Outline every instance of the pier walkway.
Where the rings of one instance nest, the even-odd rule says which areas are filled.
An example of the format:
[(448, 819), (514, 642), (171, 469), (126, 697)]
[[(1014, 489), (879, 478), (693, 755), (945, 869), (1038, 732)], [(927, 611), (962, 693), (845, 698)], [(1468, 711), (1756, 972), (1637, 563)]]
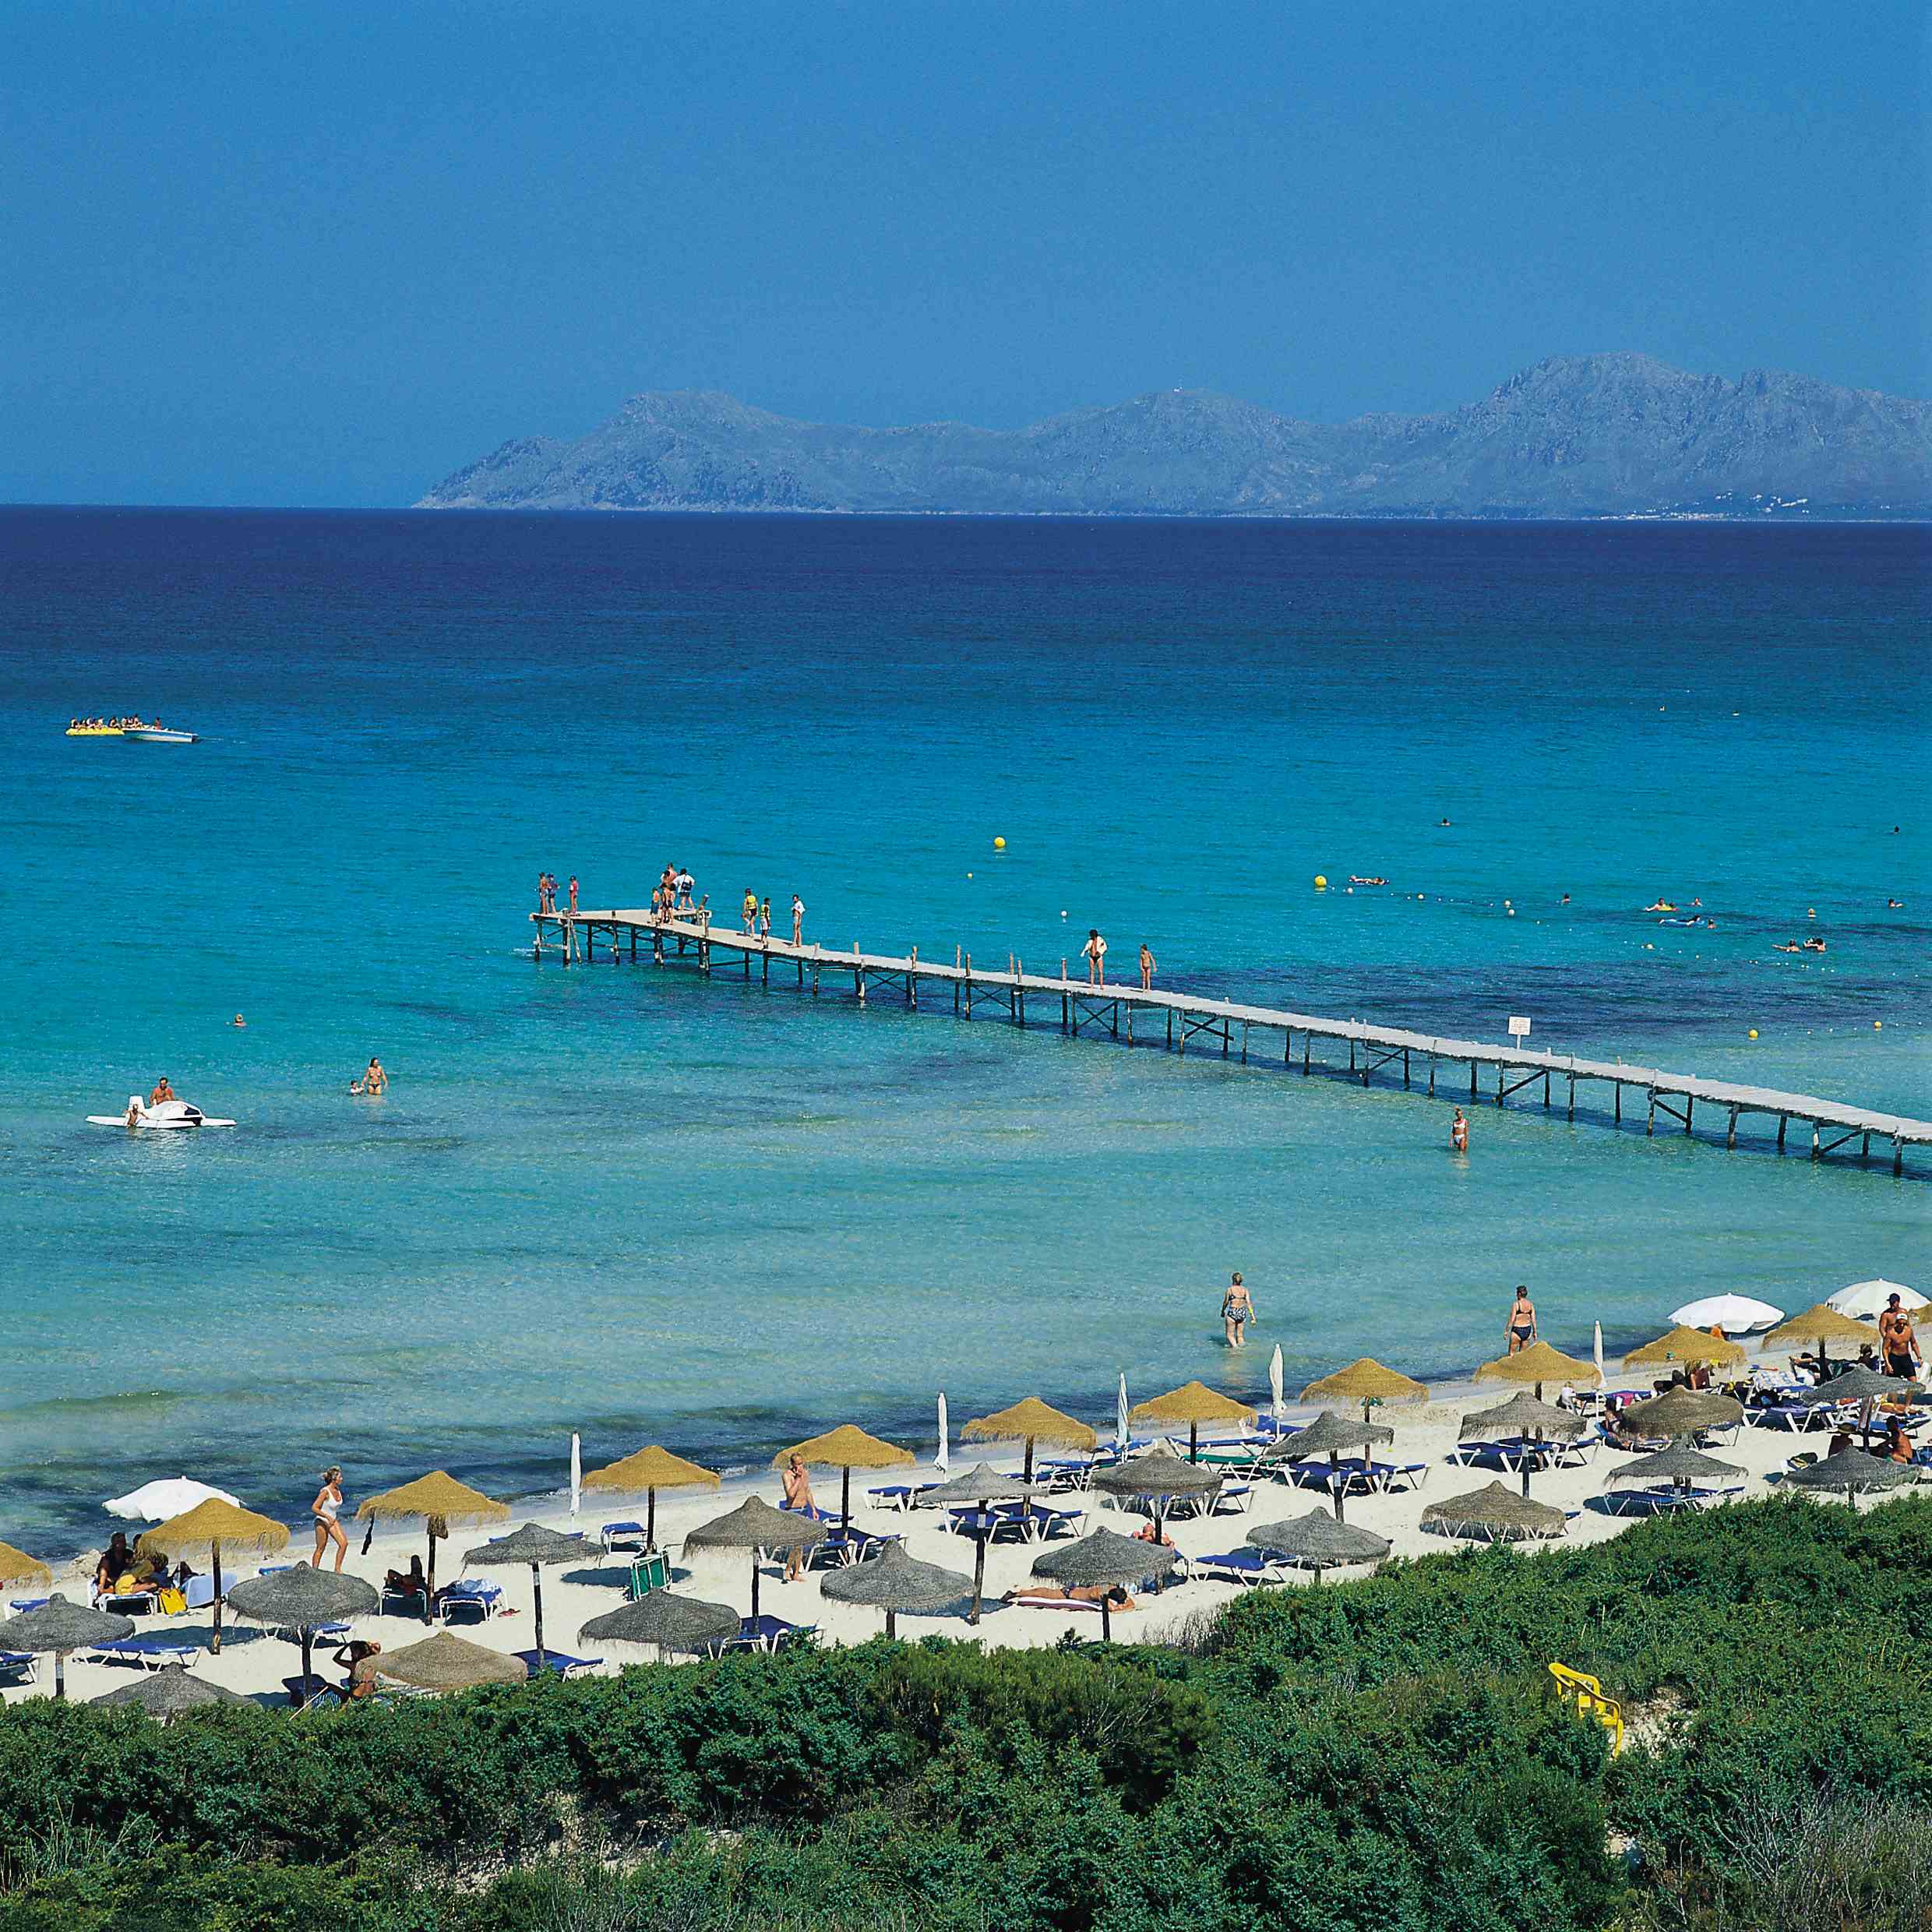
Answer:
[(1741, 1119), (1775, 1122), (1775, 1150), (1783, 1154), (1792, 1123), (1810, 1127), (1809, 1156), (1819, 1161), (1856, 1142), (1856, 1158), (1870, 1160), (1874, 1141), (1889, 1148), (1892, 1173), (1903, 1174), (1906, 1147), (1932, 1145), (1932, 1123), (1803, 1095), (1672, 1074), (1624, 1063), (1594, 1060), (1217, 999), (1190, 992), (1028, 973), (1017, 958), (995, 971), (957, 953), (954, 962), (877, 954), (759, 938), (686, 918), (655, 919), (647, 909), (532, 913), (534, 957), (558, 951), (566, 963), (594, 961), (601, 943), (612, 959), (645, 956), (660, 965), (682, 958), (707, 974), (720, 962), (769, 985), (775, 968), (792, 968), (797, 989), (816, 999), (827, 985), (863, 1004), (880, 992), (915, 1010), (943, 999), (954, 1016), (969, 1021), (991, 1010), (1017, 1026), (1051, 1024), (1063, 1031), (1248, 1061), (1280, 1037), (1282, 1064), (1300, 1070), (1341, 1077), (1345, 1070), (1325, 1055), (1347, 1048), (1346, 1076), (1367, 1087), (1379, 1074), (1410, 1090), (1423, 1081), (1428, 1094), (1494, 1104), (1539, 1086), (1543, 1109), (1553, 1108), (1553, 1083), (1562, 1081), (1565, 1120), (1576, 1119), (1578, 1084), (1609, 1088), (1610, 1120), (1623, 1123), (1627, 1091), (1654, 1136), (1660, 1117), (1690, 1136), (1700, 1106), (1722, 1126), (1726, 1147), (1736, 1148)]

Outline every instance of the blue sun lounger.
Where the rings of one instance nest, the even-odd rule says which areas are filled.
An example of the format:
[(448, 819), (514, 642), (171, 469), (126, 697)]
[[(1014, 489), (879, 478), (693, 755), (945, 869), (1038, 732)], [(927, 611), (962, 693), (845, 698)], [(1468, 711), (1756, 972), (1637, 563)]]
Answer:
[(33, 1653), (0, 1652), (0, 1683), (16, 1685), (35, 1680), (37, 1674), (37, 1660)]
[(86, 1654), (90, 1661), (129, 1662), (145, 1669), (157, 1670), (171, 1662), (191, 1666), (201, 1654), (201, 1647), (157, 1635), (134, 1637), (92, 1646)]
[(525, 1665), (527, 1675), (534, 1679), (541, 1673), (553, 1673), (566, 1679), (579, 1672), (588, 1672), (602, 1665), (603, 1658), (580, 1658), (561, 1653), (545, 1647), (540, 1666), (534, 1648), (512, 1653)]
[(817, 1626), (797, 1624), (767, 1613), (755, 1619), (748, 1616), (742, 1620), (739, 1635), (726, 1638), (713, 1647), (715, 1655), (739, 1650), (770, 1652), (789, 1645), (816, 1641)]
[(1252, 1586), (1279, 1579), (1279, 1571), (1274, 1560), (1258, 1549), (1251, 1547), (1184, 1559), (1186, 1575)]
[(495, 1613), (500, 1606), (503, 1592), (499, 1585), (476, 1579), (462, 1578), (438, 1592), (438, 1613), (446, 1625), (457, 1612), (481, 1623)]
[(644, 1524), (631, 1519), (604, 1523), (600, 1528), (600, 1539), (605, 1554), (620, 1549), (643, 1553), (647, 1546), (647, 1534)]

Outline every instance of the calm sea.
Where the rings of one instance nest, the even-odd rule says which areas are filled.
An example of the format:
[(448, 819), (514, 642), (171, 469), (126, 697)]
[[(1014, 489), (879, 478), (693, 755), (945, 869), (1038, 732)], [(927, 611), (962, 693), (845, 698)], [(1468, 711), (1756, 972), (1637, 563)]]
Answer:
[[(1166, 983), (1493, 1038), (1525, 1014), (1535, 1042), (1932, 1113), (1927, 532), (1906, 528), (1540, 527), (213, 513), (0, 511), (0, 865), (15, 910), (0, 961), (0, 1535), (52, 1549), (96, 1534), (100, 1499), (150, 1475), (189, 1472), (298, 1517), (326, 1460), (347, 1465), (351, 1494), (439, 1465), (502, 1494), (555, 1487), (575, 1428), (592, 1463), (650, 1440), (728, 1464), (844, 1419), (929, 1449), (934, 1392), (961, 1418), (1030, 1393), (1098, 1416), (1121, 1370), (1143, 1395), (1193, 1376), (1253, 1394), (1278, 1341), (1292, 1384), (1365, 1352), (1421, 1374), (1463, 1370), (1497, 1349), (1511, 1287), (1528, 1282), (1558, 1342), (1634, 1339), (1695, 1292), (1740, 1288), (1791, 1308), (1877, 1274), (1932, 1286), (1932, 1190), (1920, 1179), (1479, 1109), (1469, 1160), (1449, 1158), (1446, 1104), (1218, 1063), (634, 967), (532, 963), (527, 918), (539, 868), (580, 876), (586, 904), (641, 904), (666, 859), (686, 864), (717, 905), (801, 892), (820, 941), (1054, 965), (1097, 923), (1123, 967), (1144, 938)], [(164, 1074), (238, 1132), (135, 1137), (83, 1124)], [(197, 729), (192, 749), (65, 739), (70, 714), (129, 710)], [(1240, 1267), (1262, 1311), (1255, 1345), (1237, 1363), (1218, 1346), (1219, 1288)], [(1714, 928), (1662, 928), (1640, 907), (1699, 898)], [(380, 1103), (345, 1091), (372, 1052), (395, 1081)], [(1822, 957), (1771, 950), (1816, 933)]]

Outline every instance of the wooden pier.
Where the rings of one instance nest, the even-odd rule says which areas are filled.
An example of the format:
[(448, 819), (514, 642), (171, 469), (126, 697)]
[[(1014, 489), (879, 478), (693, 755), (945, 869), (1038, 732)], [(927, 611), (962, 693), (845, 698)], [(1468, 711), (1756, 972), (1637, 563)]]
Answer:
[(936, 1008), (968, 1022), (991, 1012), (1017, 1026), (1051, 1024), (1068, 1035), (1098, 1035), (1127, 1043), (1268, 1063), (1370, 1084), (1377, 1076), (1465, 1104), (1508, 1099), (1539, 1088), (1545, 1111), (1560, 1099), (1566, 1122), (1577, 1119), (1579, 1085), (1609, 1099), (1608, 1119), (1623, 1125), (1627, 1095), (1634, 1120), (1641, 1108), (1647, 1134), (1678, 1130), (1690, 1137), (1699, 1116), (1722, 1130), (1726, 1147), (1736, 1147), (1740, 1120), (1775, 1122), (1775, 1150), (1784, 1155), (1792, 1123), (1810, 1129), (1809, 1158), (1820, 1161), (1856, 1144), (1856, 1158), (1870, 1161), (1874, 1141), (1889, 1151), (1893, 1175), (1902, 1175), (1906, 1148), (1932, 1144), (1932, 1123), (1810, 1096), (1671, 1074), (1623, 1063), (1588, 1059), (1215, 999), (1187, 992), (1028, 973), (1018, 958), (992, 969), (957, 951), (954, 962), (869, 954), (730, 932), (690, 918), (655, 919), (647, 910), (532, 913), (534, 957), (559, 952), (566, 964), (594, 961), (601, 945), (612, 961), (645, 959), (660, 966), (680, 959), (708, 975), (720, 964), (765, 985), (791, 975), (799, 992), (847, 992), (861, 1007), (882, 994), (912, 1010)]

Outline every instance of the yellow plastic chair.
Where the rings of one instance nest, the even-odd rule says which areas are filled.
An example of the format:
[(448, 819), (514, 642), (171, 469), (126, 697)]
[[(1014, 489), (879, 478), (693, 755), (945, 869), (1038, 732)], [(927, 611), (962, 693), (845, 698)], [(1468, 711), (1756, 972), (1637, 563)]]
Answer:
[(1610, 1733), (1613, 1754), (1620, 1750), (1624, 1740), (1624, 1722), (1620, 1702), (1606, 1695), (1598, 1679), (1553, 1660), (1547, 1667), (1561, 1695), (1582, 1716), (1595, 1720)]

